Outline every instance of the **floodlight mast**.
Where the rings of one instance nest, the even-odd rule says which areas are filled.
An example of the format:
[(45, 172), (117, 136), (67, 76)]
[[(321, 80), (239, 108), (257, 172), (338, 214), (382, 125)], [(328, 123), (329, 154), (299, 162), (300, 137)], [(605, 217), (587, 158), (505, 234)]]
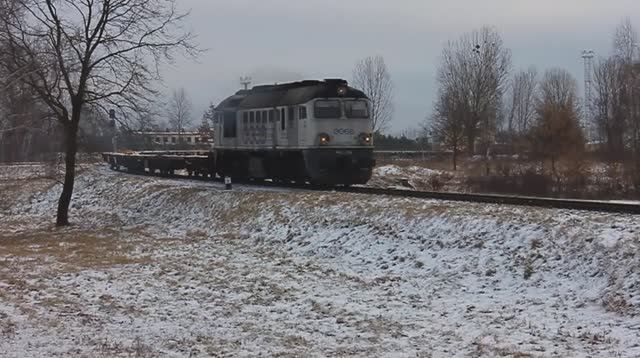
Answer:
[(587, 129), (587, 136), (591, 134), (588, 129), (590, 129), (592, 112), (592, 97), (593, 75), (592, 63), (596, 53), (592, 50), (588, 49), (582, 52), (582, 57), (584, 61), (584, 125), (584, 129)]

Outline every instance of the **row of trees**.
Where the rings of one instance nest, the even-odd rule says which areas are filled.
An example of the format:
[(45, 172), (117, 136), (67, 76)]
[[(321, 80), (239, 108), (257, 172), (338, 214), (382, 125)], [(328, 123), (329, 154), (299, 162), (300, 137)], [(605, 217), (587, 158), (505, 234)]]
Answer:
[(443, 50), (437, 78), (438, 96), (432, 112), (424, 126), (425, 131), (430, 133), (442, 144), (454, 151), (453, 165), (456, 169), (458, 153), (465, 151), (471, 155), (478, 152), (485, 152), (498, 140), (506, 143), (519, 152), (524, 152), (550, 160), (553, 173), (558, 158), (562, 156), (579, 157), (584, 150), (587, 136), (603, 144), (603, 149), (611, 160), (623, 160), (630, 156), (640, 161), (638, 151), (640, 103), (640, 63), (637, 35), (629, 21), (624, 21), (617, 29), (614, 38), (614, 53), (608, 58), (600, 60), (594, 68), (594, 95), (588, 103), (581, 103), (577, 83), (568, 71), (558, 68), (547, 70), (540, 76), (534, 66), (512, 74), (511, 53), (495, 30), (485, 27), (462, 36), (456, 41), (449, 42)]

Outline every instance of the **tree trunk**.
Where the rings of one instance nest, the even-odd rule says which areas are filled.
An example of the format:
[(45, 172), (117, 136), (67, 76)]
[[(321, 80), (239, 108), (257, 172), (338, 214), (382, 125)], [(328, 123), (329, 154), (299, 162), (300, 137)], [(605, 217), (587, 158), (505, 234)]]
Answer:
[(557, 178), (556, 174), (555, 161), (555, 155), (552, 154), (551, 157), (551, 162), (552, 178)]
[(456, 171), (457, 169), (457, 152), (458, 154), (457, 146), (454, 146), (453, 149), (453, 170)]
[(472, 131), (468, 131), (466, 136), (467, 136), (468, 153), (470, 157), (473, 157), (475, 153), (475, 147), (474, 149), (475, 139), (475, 133)]
[(79, 110), (73, 110), (72, 119), (68, 125), (64, 126), (65, 144), (65, 177), (62, 192), (58, 202), (56, 225), (59, 226), (64, 226), (69, 225), (68, 213), (73, 191), (75, 178), (75, 172), (77, 145), (77, 137), (78, 121), (80, 114)]

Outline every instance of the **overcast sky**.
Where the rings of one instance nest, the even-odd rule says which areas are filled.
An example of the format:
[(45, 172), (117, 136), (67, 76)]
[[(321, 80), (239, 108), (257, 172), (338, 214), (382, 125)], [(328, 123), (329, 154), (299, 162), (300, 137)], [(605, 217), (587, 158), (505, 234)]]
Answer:
[(361, 58), (373, 55), (384, 56), (395, 86), (395, 111), (390, 133), (399, 133), (405, 129), (418, 126), (432, 107), (436, 88), (435, 75), (442, 47), (449, 40), (455, 40), (462, 34), (485, 25), (493, 26), (499, 31), (512, 53), (515, 70), (535, 65), (540, 72), (553, 66), (569, 69), (582, 84), (583, 78), (581, 51), (587, 47), (603, 57), (610, 52), (613, 31), (623, 18), (628, 17), (640, 30), (640, 0), (634, 0), (321, 0), (181, 0), (180, 5), (192, 11), (186, 26), (198, 34), (198, 43), (208, 50), (197, 63), (181, 60), (165, 72), (166, 84), (169, 88), (185, 87), (192, 100), (194, 120), (199, 121), (202, 113), (210, 102), (217, 103), (240, 88), (239, 77), (247, 75), (253, 77), (253, 84), (280, 82), (299, 79), (337, 77), (350, 80), (353, 66)]

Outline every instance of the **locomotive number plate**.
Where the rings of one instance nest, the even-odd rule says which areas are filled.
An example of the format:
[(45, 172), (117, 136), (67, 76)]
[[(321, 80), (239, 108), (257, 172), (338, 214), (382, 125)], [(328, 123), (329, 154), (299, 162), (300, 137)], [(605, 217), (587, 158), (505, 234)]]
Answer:
[(354, 129), (350, 128), (335, 128), (334, 127), (333, 132), (335, 135), (353, 135), (354, 133)]

